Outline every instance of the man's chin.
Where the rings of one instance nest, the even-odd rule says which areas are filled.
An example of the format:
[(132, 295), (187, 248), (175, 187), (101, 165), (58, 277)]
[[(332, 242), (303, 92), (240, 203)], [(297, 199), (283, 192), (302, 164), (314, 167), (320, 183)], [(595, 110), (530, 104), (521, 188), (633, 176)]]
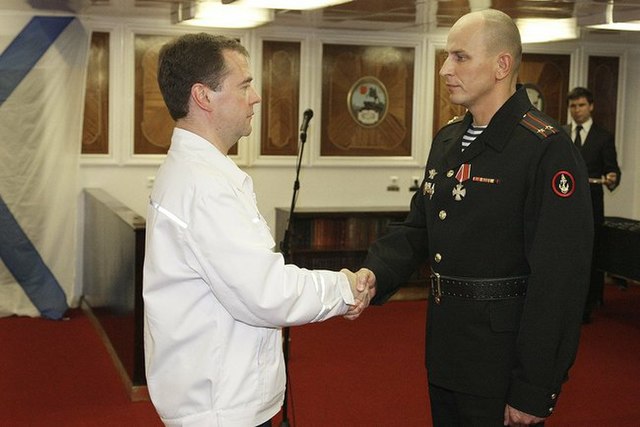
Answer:
[(464, 97), (458, 94), (450, 93), (449, 98), (451, 103), (457, 105), (462, 105), (464, 102)]

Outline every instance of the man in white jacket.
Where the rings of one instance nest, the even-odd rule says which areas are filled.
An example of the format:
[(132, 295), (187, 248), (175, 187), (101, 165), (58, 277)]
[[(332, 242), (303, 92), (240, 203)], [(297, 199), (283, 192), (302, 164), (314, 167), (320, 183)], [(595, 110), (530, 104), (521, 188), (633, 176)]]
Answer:
[(219, 427), (241, 427), (268, 426), (283, 403), (285, 380), (281, 327), (321, 321), (337, 315), (356, 318), (375, 294), (375, 289), (357, 281), (351, 272), (312, 271), (285, 264), (282, 255), (273, 251), (275, 243), (257, 207), (251, 178), (234, 164), (227, 155), (229, 149), (242, 137), (250, 134), (254, 105), (262, 100), (253, 88), (246, 49), (234, 39), (201, 33), (184, 35), (164, 46), (159, 54), (158, 81), (165, 102), (176, 123), (169, 152), (157, 175), (148, 208), (143, 292), (145, 311), (145, 352), (148, 389), (155, 407), (166, 426)]

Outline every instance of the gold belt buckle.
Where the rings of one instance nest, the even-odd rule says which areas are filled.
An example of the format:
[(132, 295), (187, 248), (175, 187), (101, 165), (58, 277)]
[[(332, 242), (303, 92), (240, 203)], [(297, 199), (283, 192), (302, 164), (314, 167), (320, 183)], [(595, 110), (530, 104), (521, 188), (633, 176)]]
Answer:
[[(440, 274), (435, 272), (433, 272), (431, 283), (432, 286), (432, 290), (436, 304), (440, 304), (441, 300), (441, 287)], [(434, 283), (434, 278), (435, 280), (435, 286)]]

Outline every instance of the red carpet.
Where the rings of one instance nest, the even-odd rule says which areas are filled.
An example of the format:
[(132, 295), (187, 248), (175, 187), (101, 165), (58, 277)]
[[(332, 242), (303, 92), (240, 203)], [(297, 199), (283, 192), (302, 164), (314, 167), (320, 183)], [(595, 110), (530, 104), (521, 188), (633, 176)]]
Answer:
[[(395, 427), (430, 426), (423, 357), (426, 301), (398, 301), (379, 307), (372, 307), (359, 319), (353, 322), (339, 319), (292, 329), (290, 371), (292, 398), (289, 402), (289, 425), (296, 427)], [(131, 403), (104, 346), (89, 319), (80, 310), (72, 311), (70, 320), (58, 322), (17, 317), (0, 319), (0, 426), (17, 427), (63, 426), (112, 427), (162, 426), (150, 402)], [(585, 326), (576, 363), (564, 388), (556, 412), (547, 422), (548, 426), (584, 426), (611, 427), (640, 426), (640, 286), (631, 286), (627, 291), (608, 284), (605, 296), (606, 305), (595, 312), (593, 323)], [(280, 425), (277, 417), (274, 427)]]
[(104, 345), (88, 317), (81, 310), (73, 310), (67, 321), (53, 321), (20, 317), (0, 318), (0, 341), (2, 348), (0, 355), (0, 426), (15, 427), (86, 427), (144, 427), (163, 426), (149, 402), (131, 402)]
[[(291, 332), (290, 378), (293, 397), (290, 402), (289, 417), (291, 425), (301, 427), (347, 426), (423, 427), (431, 426), (424, 365), (424, 340), (426, 301), (398, 301), (379, 307), (370, 307), (359, 320), (352, 322), (341, 319), (295, 328)], [(622, 290), (613, 285), (606, 285), (605, 306), (595, 311), (593, 323), (584, 326), (576, 363), (570, 372), (570, 380), (565, 386), (554, 415), (548, 419), (546, 426), (624, 427), (640, 425), (640, 286), (630, 286), (628, 290)]]

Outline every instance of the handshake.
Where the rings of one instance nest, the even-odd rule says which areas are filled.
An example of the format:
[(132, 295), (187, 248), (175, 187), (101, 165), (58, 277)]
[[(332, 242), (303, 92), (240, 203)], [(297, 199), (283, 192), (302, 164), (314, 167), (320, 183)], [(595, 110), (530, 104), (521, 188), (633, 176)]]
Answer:
[(355, 304), (350, 306), (344, 317), (349, 320), (353, 320), (359, 317), (366, 307), (368, 307), (371, 300), (376, 295), (376, 278), (374, 273), (370, 269), (362, 268), (355, 273), (347, 269), (342, 269), (341, 272), (347, 276), (355, 299)]

